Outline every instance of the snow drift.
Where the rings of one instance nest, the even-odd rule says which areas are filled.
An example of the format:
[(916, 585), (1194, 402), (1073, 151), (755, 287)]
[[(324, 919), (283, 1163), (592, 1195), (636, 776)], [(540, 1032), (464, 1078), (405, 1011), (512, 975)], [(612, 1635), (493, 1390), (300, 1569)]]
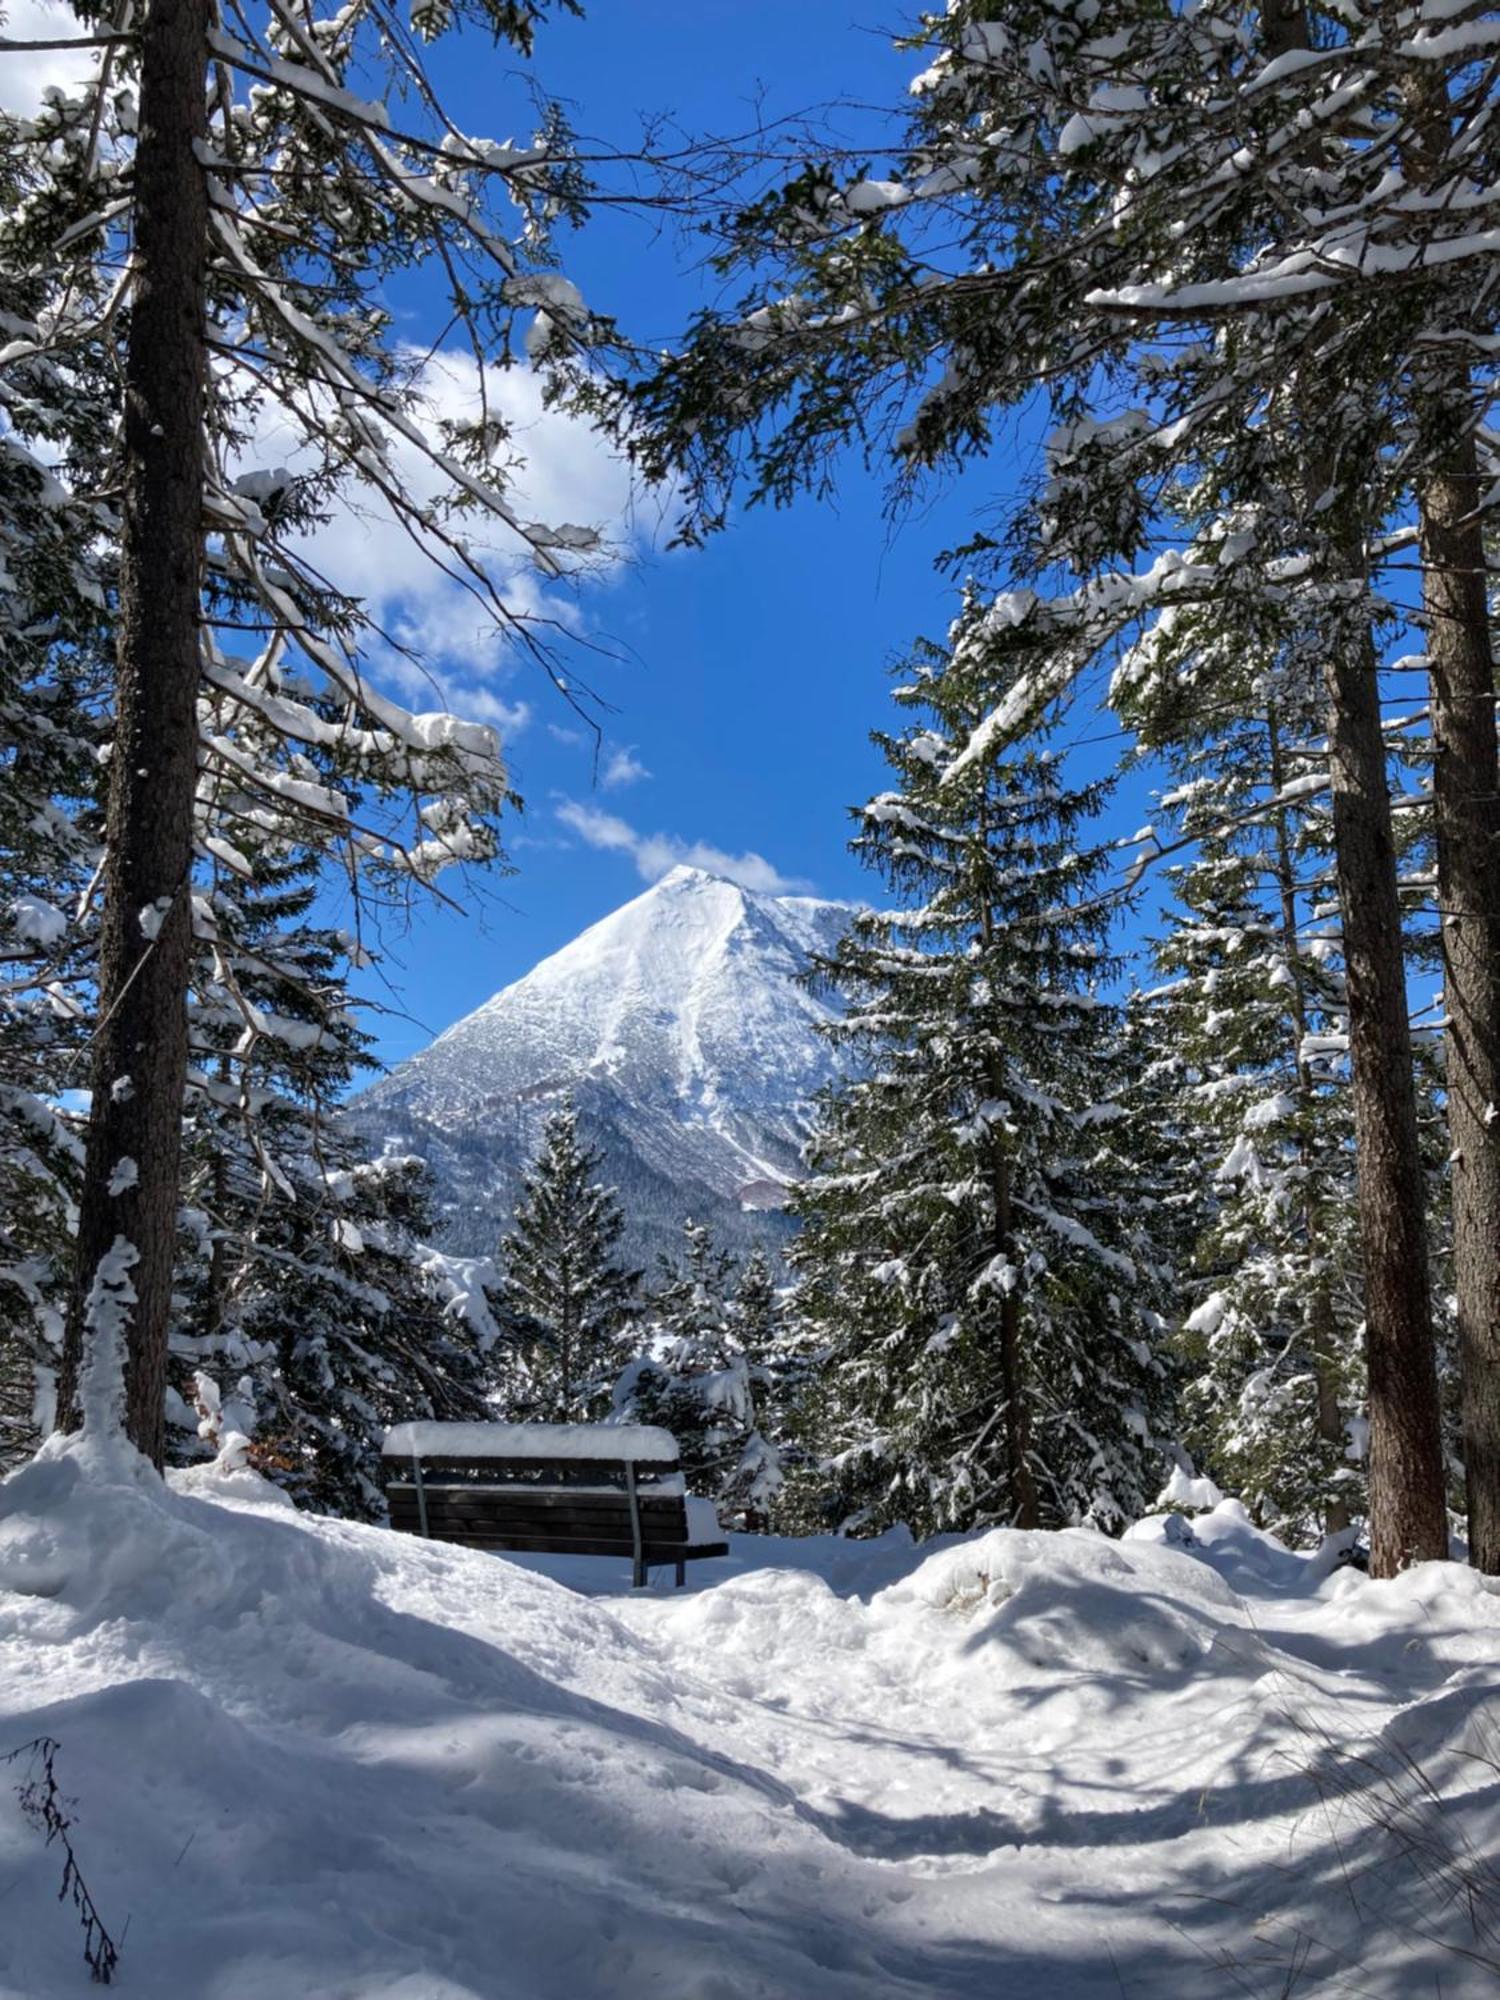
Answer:
[[(0, 1753), (50, 1734), (85, 1879), (121, 1949), (120, 1991), (191, 2000), (801, 2000), (902, 1995), (1199, 1996), (1280, 1991), (1301, 1939), (1313, 1940), (1298, 1992), (1479, 1994), (1494, 1978), (1470, 1958), (1500, 1817), (1489, 1753), (1500, 1596), (1463, 1568), (1434, 1564), (1390, 1585), (1315, 1570), (1257, 1534), (1232, 1502), (1183, 1531), (1158, 1520), (1125, 1539), (997, 1532), (917, 1550), (899, 1534), (868, 1544), (742, 1539), (687, 1592), (628, 1593), (624, 1564), (515, 1562), (294, 1512), (252, 1474), (198, 1470), (163, 1487), (139, 1460), (57, 1440), (0, 1488)], [(0, 1788), (0, 1997), (81, 1995), (90, 1989), (74, 1912), (56, 1899), (61, 1857), (42, 1845), (8, 1784)]]

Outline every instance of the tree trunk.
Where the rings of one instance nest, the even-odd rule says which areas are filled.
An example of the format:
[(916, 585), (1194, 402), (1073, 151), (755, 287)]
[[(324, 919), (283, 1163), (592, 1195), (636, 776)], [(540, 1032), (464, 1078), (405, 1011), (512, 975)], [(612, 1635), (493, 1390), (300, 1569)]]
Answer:
[[(1001, 1317), (1001, 1372), (1006, 1404), (1004, 1428), (1013, 1526), (1029, 1529), (1042, 1525), (1035, 1479), (1030, 1460), (1031, 1443), (1028, 1400), (1024, 1376), (1019, 1292), (1013, 1287), (1003, 1294)], [(992, 1148), (992, 1197), (994, 1205), (994, 1250), (1013, 1262), (1013, 1251), (1009, 1164), (997, 1143)]]
[(206, 181), (196, 150), (206, 131), (207, 0), (151, 0), (142, 27), (139, 126), (134, 167), (135, 277), (125, 375), (123, 498), (115, 737), (111, 759), (91, 1112), (60, 1408), (72, 1422), (102, 1259), (128, 1268), (124, 1416), (129, 1437), (154, 1463), (162, 1462), (165, 1376), (174, 1251), (191, 958), (190, 872), (196, 775), (205, 376), (204, 316), (208, 210)]
[[(988, 1149), (992, 1210), (992, 1255), (1004, 1257), (1014, 1274), (1014, 1283), (1002, 1296), (1000, 1339), (1001, 1381), (1005, 1399), (1004, 1432), (1012, 1526), (1031, 1530), (1041, 1526), (1039, 1499), (1031, 1459), (1030, 1407), (1025, 1378), (1019, 1273), (1015, 1271), (1011, 1163), (1000, 1140), (992, 1134)], [(998, 1046), (992, 1046), (986, 1058), (986, 1086), (992, 1103), (998, 1104), (1005, 1096), (1004, 1065)], [(994, 947), (996, 930), (993, 910), (986, 899), (980, 910), (980, 934), (987, 954)], [(987, 798), (980, 801), (977, 826), (982, 843), (988, 849), (990, 830)]]
[[(1323, 1218), (1314, 1187), (1311, 1129), (1315, 1100), (1315, 1085), (1305, 1048), (1308, 1025), (1304, 962), (1300, 947), (1297, 881), (1285, 809), (1274, 813), (1275, 868), (1283, 948), (1290, 985), (1291, 1026), (1295, 1042), (1294, 1063), (1302, 1121), (1299, 1145), (1303, 1180), (1303, 1217), (1309, 1261), (1322, 1267), (1305, 1303), (1304, 1320), (1315, 1376), (1317, 1433), (1324, 1441), (1342, 1448), (1346, 1442), (1346, 1414), (1339, 1403), (1335, 1320), (1325, 1260), (1322, 1256)], [(1275, 702), (1269, 702), (1266, 717), (1269, 769), (1273, 791), (1280, 795), (1286, 782), (1279, 718)], [(1349, 1508), (1341, 1499), (1328, 1502), (1323, 1521), (1324, 1534), (1331, 1536), (1349, 1527)]]
[[(1419, 1149), (1402, 937), (1375, 646), (1367, 623), (1332, 644), (1325, 656), (1336, 880), (1341, 910), (1349, 1023), (1360, 1229), (1365, 1273), (1366, 1341), (1370, 1418), (1369, 1475), (1370, 1569), (1376, 1577), (1391, 1577), (1413, 1561), (1447, 1557), (1447, 1531), (1438, 1393), (1429, 1301), (1424, 1188)], [(1260, 25), (1267, 59), (1312, 46), (1304, 0), (1265, 0)], [(1349, 528), (1334, 554), (1344, 578), (1365, 575), (1363, 536)], [(1333, 465), (1313, 462), (1304, 467), (1306, 492), (1324, 494), (1335, 486)]]
[(571, 1262), (565, 1259), (562, 1267), (563, 1291), (559, 1322), (559, 1349), (560, 1405), (557, 1421), (570, 1423), (573, 1419), (573, 1382), (578, 1323), (578, 1311)]
[(1463, 1384), (1463, 1428), (1471, 1561), (1486, 1573), (1500, 1573), (1500, 1116), (1500, 772), (1497, 768), (1494, 668), (1486, 598), (1485, 553), (1478, 513), (1481, 491), (1472, 432), (1436, 437), (1434, 457), (1418, 486), (1433, 742), (1437, 869), (1446, 1012), (1445, 1077), (1452, 1171), (1455, 1286)]
[(1391, 1577), (1414, 1561), (1447, 1557), (1447, 1530), (1437, 1382), (1430, 1315), (1424, 1206), (1401, 926), (1375, 648), (1367, 626), (1330, 650), (1325, 660), (1337, 886), (1341, 910), (1350, 1037), (1359, 1211), (1365, 1278), (1366, 1338), (1370, 1415), (1369, 1486), (1370, 1567), (1372, 1576)]

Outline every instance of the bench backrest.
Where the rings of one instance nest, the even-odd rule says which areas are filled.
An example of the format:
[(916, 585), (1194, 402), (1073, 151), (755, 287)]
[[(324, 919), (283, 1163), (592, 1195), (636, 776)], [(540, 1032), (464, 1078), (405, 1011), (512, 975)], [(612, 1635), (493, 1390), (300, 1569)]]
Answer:
[(515, 1548), (565, 1554), (627, 1554), (639, 1559), (660, 1558), (687, 1542), (688, 1526), (684, 1483), (677, 1460), (498, 1458), (436, 1451), (384, 1458), (384, 1473), (392, 1527), (436, 1539), (491, 1549)]

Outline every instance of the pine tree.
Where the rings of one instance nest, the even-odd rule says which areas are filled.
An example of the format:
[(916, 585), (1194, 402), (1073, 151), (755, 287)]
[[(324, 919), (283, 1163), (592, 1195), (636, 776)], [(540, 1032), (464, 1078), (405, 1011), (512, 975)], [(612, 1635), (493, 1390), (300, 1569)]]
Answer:
[[(719, 268), (753, 273), (750, 293), (708, 315), (633, 399), (649, 470), (682, 472), (688, 536), (722, 524), (726, 492), (746, 476), (757, 499), (829, 488), (833, 453), (853, 435), (888, 456), (899, 491), (928, 469), (985, 454), (1001, 416), (1041, 390), (1055, 422), (1046, 477), (1013, 515), (1003, 542), (976, 534), (972, 548), (1010, 576), (994, 615), (1032, 626), (1033, 673), (995, 693), (995, 726), (1009, 730), (1123, 642), (1137, 622), (1245, 594), (1302, 595), (1321, 630), (1340, 897), (1343, 908), (1371, 1379), (1372, 1566), (1383, 1575), (1446, 1550), (1417, 1134), (1371, 588), (1392, 516), (1414, 505), (1422, 531), (1440, 744), (1440, 862), (1459, 924), (1449, 959), (1467, 1078), (1449, 1099), (1471, 1139), (1457, 1163), (1459, 1208), (1475, 1219), (1500, 1153), (1500, 1132), (1474, 1127), (1495, 1050), (1488, 933), (1500, 896), (1483, 891), (1482, 867), (1496, 868), (1494, 758), (1471, 448), (1482, 405), (1464, 371), (1493, 336), (1494, 301), (1472, 278), (1490, 177), (1474, 168), (1487, 143), (1490, 85), (1469, 33), (1414, 32), (1394, 55), (1374, 15), (1276, 5), (1254, 18), (1227, 4), (1172, 11), (1130, 0), (1100, 16), (1036, 4), (962, 0), (921, 20), (909, 142), (883, 175), (849, 180), (833, 149), (729, 220)], [(1492, 1366), (1500, 1247), (1461, 1224), (1466, 1364), (1479, 1486), (1500, 1493), (1487, 1431), (1500, 1428), (1500, 1370)], [(1185, 552), (1163, 489), (1206, 463), (1218, 467), (1219, 547)]]
[(603, 1155), (580, 1140), (576, 1109), (569, 1099), (546, 1122), (539, 1152), (524, 1180), (512, 1230), (501, 1245), (501, 1277), (496, 1308), (506, 1335), (498, 1397), (506, 1416), (556, 1423), (595, 1422), (609, 1405), (610, 1392), (638, 1306), (639, 1274), (614, 1260), (626, 1222), (614, 1191), (598, 1180)]
[(736, 1340), (745, 1357), (753, 1402), (754, 1428), (720, 1494), (721, 1507), (735, 1515), (746, 1532), (765, 1531), (779, 1518), (782, 1496), (797, 1455), (794, 1441), (800, 1403), (807, 1385), (803, 1359), (791, 1349), (783, 1291), (765, 1248), (755, 1245), (739, 1266), (731, 1301), (731, 1314)]
[[(102, 713), (107, 693), (112, 512), (100, 493), (100, 458), (112, 431), (111, 387), (92, 347), (61, 361), (21, 342), (4, 364), (4, 434), (0, 441), (0, 885), (0, 1468), (25, 1456), (52, 1421), (82, 1159), (79, 1122), (68, 1095), (86, 1081), (96, 910), (90, 886), (99, 855)], [(56, 273), (41, 248), (79, 216), (85, 138), (66, 104), (50, 103), (30, 128), (0, 111), (0, 325), (24, 329), (57, 305)], [(22, 131), (47, 147), (50, 164), (43, 170)]]
[(423, 1161), (400, 1155), (367, 1162), (334, 1149), (319, 1183), (313, 1182), (308, 1199), (282, 1208), (258, 1244), (254, 1280), (240, 1308), (240, 1326), (250, 1348), (269, 1351), (270, 1365), (250, 1377), (257, 1412), (256, 1457), (301, 1502), (325, 1510), (379, 1519), (385, 1509), (378, 1476), (381, 1438), (389, 1424), (416, 1419), (479, 1421), (487, 1416), (488, 1355), (496, 1334), (479, 1297), (455, 1286), (446, 1259), (426, 1246), (433, 1222), (431, 1176)]
[(422, 1162), (398, 1156), (369, 1162), (336, 1123), (337, 1102), (369, 1059), (346, 1002), (350, 940), (318, 918), (318, 858), (265, 837), (232, 865), (214, 856), (200, 905), (201, 939), (192, 1006), (184, 1131), (182, 1207), (170, 1349), (168, 1454), (179, 1461), (217, 1448), (227, 1427), (245, 1432), (252, 1461), (307, 1505), (371, 1518), (381, 1511), (378, 1458), (383, 1428), (409, 1417), (482, 1418), (484, 1357), (495, 1336), (480, 1295), (470, 1316), (457, 1311), (451, 1263), (426, 1245), (432, 1230), (430, 1178)]
[(899, 781), (862, 810), (856, 848), (902, 901), (896, 913), (862, 916), (824, 974), (850, 1004), (830, 1034), (859, 1058), (853, 1079), (828, 1094), (810, 1155), (812, 1174), (792, 1198), (804, 1227), (792, 1250), (799, 1316), (826, 1345), (822, 1403), (828, 1419), (823, 1455), (834, 1467), (846, 1518), (873, 1527), (904, 1519), (919, 1533), (994, 1521), (1026, 1526), (1088, 1521), (1116, 1530), (1142, 1511), (1157, 1491), (1163, 1370), (1146, 1343), (1149, 1321), (1123, 1187), (1109, 1144), (1107, 1069), (1116, 1025), (1099, 989), (1109, 970), (1106, 910), (1094, 893), (1105, 857), (1085, 843), (1101, 788), (1069, 785), (1054, 754), (990, 739), (972, 748), (974, 645), (985, 614), (969, 601), (946, 649), (924, 649), (896, 701), (914, 719), (900, 736), (876, 736)]

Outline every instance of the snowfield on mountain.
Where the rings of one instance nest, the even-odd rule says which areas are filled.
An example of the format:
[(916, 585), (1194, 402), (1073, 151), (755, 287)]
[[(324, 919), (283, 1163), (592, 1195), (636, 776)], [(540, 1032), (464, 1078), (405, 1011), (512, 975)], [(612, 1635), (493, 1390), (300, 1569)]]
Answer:
[(679, 866), (459, 1022), (352, 1102), (348, 1122), (368, 1139), (423, 1154), (437, 1173), (448, 1246), (481, 1254), (493, 1251), (548, 1112), (572, 1094), (586, 1138), (604, 1151), (604, 1177), (625, 1196), (636, 1256), (675, 1247), (684, 1215), (711, 1222), (724, 1242), (750, 1242), (776, 1232), (764, 1217), (799, 1173), (812, 1096), (836, 1074), (837, 1062), (815, 1029), (836, 1010), (801, 982), (811, 956), (832, 952), (853, 914), (847, 905), (807, 897), (760, 894), (691, 866)]
[(254, 1474), (199, 1470), (163, 1484), (125, 1447), (55, 1440), (0, 1488), (0, 1752), (18, 1752), (0, 1789), (0, 1996), (64, 2000), (91, 1990), (76, 1911), (57, 1896), (64, 1856), (27, 1821), (17, 1789), (38, 1767), (26, 1744), (50, 1736), (83, 1879), (120, 1951), (119, 1991), (184, 2000), (882, 2000), (894, 1995), (1209, 2000), (1228, 1994), (1478, 1995), (1495, 1989), (1500, 1770), (1495, 1761), (1500, 1592), (1466, 1567), (1431, 1563), (1383, 1584), (1287, 1553), (1227, 1502), (1193, 1522), (1158, 1516), (1116, 1543), (1093, 1534), (995, 1531), (942, 1542), (736, 1539), (729, 1559), (697, 1566), (690, 1589), (630, 1593), (624, 1564), (503, 1559), (294, 1511)]

